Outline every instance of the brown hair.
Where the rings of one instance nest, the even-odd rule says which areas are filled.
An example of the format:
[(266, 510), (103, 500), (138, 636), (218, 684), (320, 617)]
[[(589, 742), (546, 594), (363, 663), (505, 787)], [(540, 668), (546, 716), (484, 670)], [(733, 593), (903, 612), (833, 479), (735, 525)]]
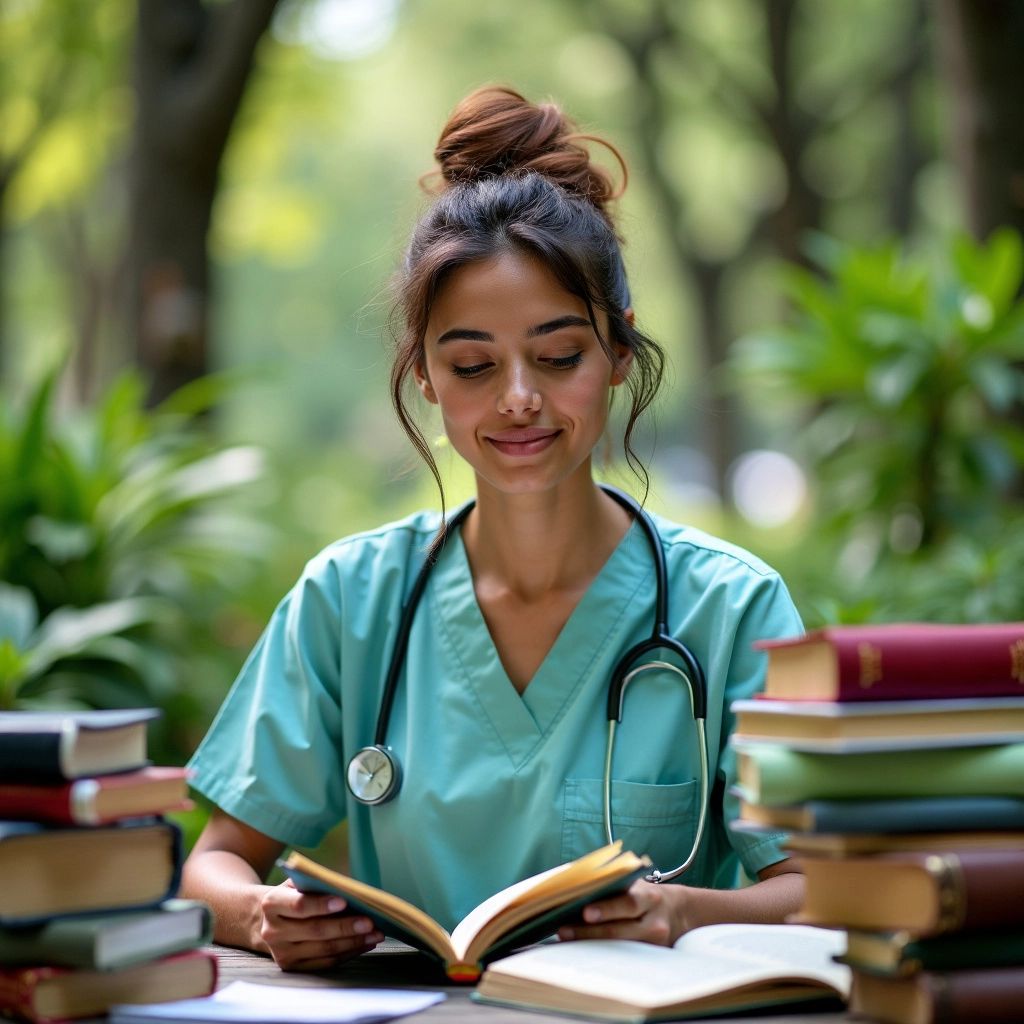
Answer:
[[(445, 280), (455, 269), (515, 249), (541, 259), (567, 291), (583, 300), (598, 338), (612, 364), (616, 364), (615, 345), (625, 344), (634, 358), (625, 382), (632, 400), (622, 441), (626, 459), (647, 490), (647, 471), (630, 443), (637, 420), (655, 399), (663, 372), (664, 354), (658, 344), (633, 327), (625, 316), (630, 297), (618, 239), (608, 205), (622, 193), (628, 175), (619, 151), (605, 140), (582, 133), (553, 103), (533, 104), (509, 87), (484, 87), (459, 102), (442, 131), (434, 154), (439, 168), (422, 183), (437, 197), (414, 229), (399, 277), (395, 358), (391, 374), (392, 399), (401, 425), (436, 480), (444, 510), (444, 492), (439, 472), (427, 442), (405, 404), (405, 389), (413, 370), (423, 358), (423, 342), (433, 302)], [(617, 191), (608, 173), (592, 163), (583, 141), (605, 145), (622, 167), (623, 184)], [(596, 309), (608, 315), (609, 337), (603, 337), (597, 323)]]

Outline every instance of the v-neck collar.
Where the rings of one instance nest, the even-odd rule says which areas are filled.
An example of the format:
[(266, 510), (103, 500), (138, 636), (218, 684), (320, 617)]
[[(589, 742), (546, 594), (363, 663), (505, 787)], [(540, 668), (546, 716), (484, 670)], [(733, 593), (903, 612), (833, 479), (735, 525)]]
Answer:
[[(653, 566), (644, 536), (635, 523), (630, 526), (571, 613), (522, 695), (518, 693), (505, 671), (476, 597), (472, 574), (460, 532), (451, 540), (434, 571), (428, 590), (434, 621), (438, 622), (448, 655), (442, 670), (456, 672), (470, 689), (517, 767), (527, 761), (589, 679), (591, 666), (601, 662), (608, 645), (619, 644), (628, 625), (625, 613), (642, 587), (653, 580)], [(604, 678), (595, 685), (607, 686)]]

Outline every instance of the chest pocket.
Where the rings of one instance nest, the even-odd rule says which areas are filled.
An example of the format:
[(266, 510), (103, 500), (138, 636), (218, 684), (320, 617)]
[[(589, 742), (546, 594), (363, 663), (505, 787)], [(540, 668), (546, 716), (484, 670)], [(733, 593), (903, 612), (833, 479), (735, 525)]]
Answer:
[[(695, 780), (677, 784), (656, 785), (613, 780), (611, 802), (614, 837), (623, 841), (624, 848), (639, 854), (647, 854), (658, 869), (671, 870), (690, 854), (696, 827), (698, 786)], [(564, 784), (564, 804), (561, 854), (563, 861), (574, 859), (606, 843), (603, 810), (603, 779), (567, 779)]]

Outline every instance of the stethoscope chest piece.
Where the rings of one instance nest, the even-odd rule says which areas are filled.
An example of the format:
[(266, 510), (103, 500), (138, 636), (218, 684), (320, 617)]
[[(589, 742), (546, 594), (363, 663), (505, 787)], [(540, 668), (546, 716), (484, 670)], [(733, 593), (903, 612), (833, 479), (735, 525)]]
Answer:
[(347, 784), (349, 789), (360, 802), (369, 805), (377, 805), (387, 802), (398, 792), (401, 780), (401, 772), (398, 760), (387, 746), (381, 743), (361, 748), (350, 760), (347, 772)]

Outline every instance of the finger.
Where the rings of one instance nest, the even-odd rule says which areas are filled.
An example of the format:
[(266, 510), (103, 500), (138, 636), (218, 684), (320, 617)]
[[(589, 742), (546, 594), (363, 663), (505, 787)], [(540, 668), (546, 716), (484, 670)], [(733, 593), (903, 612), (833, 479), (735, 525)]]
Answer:
[(347, 902), (341, 897), (331, 895), (302, 893), (294, 889), (287, 889), (282, 885), (271, 890), (264, 899), (264, 908), (282, 917), (302, 919), (340, 913), (347, 908)]
[(311, 940), (289, 943), (283, 947), (274, 951), (274, 958), (283, 970), (316, 970), (325, 968), (368, 951), (383, 940), (383, 935), (377, 930), (364, 935), (348, 936), (327, 941)]
[(670, 926), (666, 918), (659, 915), (630, 920), (617, 921), (599, 925), (583, 925), (560, 929), (559, 938), (563, 940), (618, 939), (644, 942), (657, 945), (667, 945), (670, 937)]
[(272, 947), (305, 942), (331, 942), (343, 939), (361, 939), (374, 930), (373, 921), (363, 916), (332, 915), (312, 918), (265, 917), (261, 933), (263, 940)]
[(641, 898), (639, 894), (634, 895), (631, 890), (621, 895), (589, 904), (583, 909), (582, 918), (585, 923), (590, 924), (604, 921), (627, 920), (641, 917), (648, 907), (648, 901)]

